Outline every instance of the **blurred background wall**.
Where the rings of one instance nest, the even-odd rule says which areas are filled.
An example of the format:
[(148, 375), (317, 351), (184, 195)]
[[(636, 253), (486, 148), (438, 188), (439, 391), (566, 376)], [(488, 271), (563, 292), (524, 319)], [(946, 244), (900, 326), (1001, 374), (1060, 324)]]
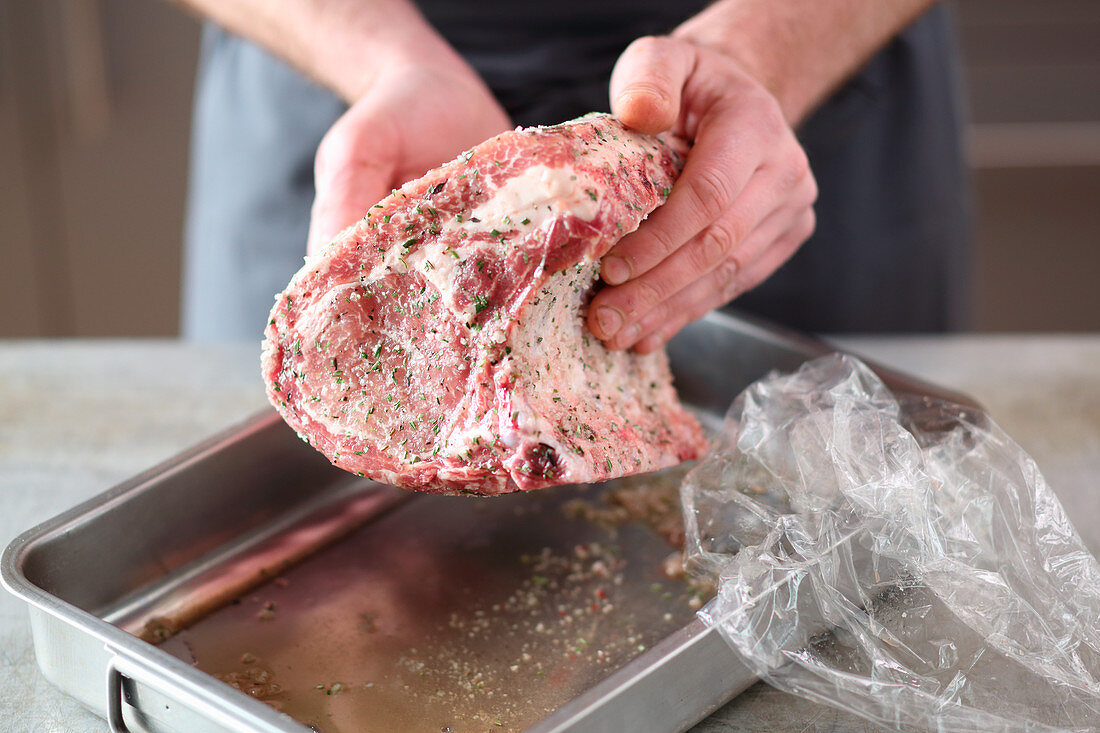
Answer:
[[(181, 235), (186, 185), (191, 95), (199, 40), (198, 23), (170, 3), (151, 0), (0, 0), (0, 336), (169, 336), (177, 334)], [(1100, 330), (1100, 3), (1095, 0), (957, 0), (957, 11), (972, 118), (969, 133), (978, 214), (976, 328), (987, 331)]]

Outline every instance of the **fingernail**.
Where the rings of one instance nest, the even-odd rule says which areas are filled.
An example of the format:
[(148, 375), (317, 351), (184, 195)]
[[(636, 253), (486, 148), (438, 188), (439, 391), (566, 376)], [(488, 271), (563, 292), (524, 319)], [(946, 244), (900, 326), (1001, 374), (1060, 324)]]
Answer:
[(625, 282), (630, 277), (630, 268), (628, 263), (620, 257), (609, 256), (604, 258), (602, 265), (602, 274), (603, 278), (608, 284), (615, 285)]
[(610, 338), (619, 330), (622, 325), (622, 316), (616, 309), (609, 307), (603, 307), (598, 309), (598, 313), (597, 317), (599, 324), (605, 335), (605, 338)]

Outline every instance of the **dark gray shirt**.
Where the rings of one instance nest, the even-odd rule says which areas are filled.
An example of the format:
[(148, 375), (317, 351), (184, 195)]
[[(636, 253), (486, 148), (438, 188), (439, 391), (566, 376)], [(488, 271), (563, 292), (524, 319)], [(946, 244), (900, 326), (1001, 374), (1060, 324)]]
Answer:
[[(790, 261), (760, 287), (736, 300), (733, 307), (809, 331), (944, 331), (964, 326), (969, 307), (968, 195), (961, 145), (956, 53), (947, 9), (938, 6), (901, 33), (797, 130), (819, 184), (817, 231)], [(185, 255), (182, 335), (196, 339), (260, 338), (273, 298), (302, 264), (313, 192), (313, 157), (321, 137), (346, 107), (335, 97), (257, 47), (210, 25), (205, 32), (196, 95)], [(552, 3), (430, 1), (420, 5), (431, 22), (480, 73), (517, 124), (553, 124), (608, 105), (607, 84), (614, 61), (629, 42), (638, 36), (666, 32), (707, 3), (556, 0)]]

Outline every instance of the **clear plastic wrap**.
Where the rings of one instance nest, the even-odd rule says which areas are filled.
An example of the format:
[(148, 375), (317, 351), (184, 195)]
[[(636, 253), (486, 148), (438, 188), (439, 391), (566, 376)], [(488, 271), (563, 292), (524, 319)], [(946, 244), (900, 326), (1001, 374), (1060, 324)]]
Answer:
[(808, 363), (794, 374), (769, 376), (748, 388), (730, 408), (722, 435), (706, 460), (689, 473), (682, 488), (689, 569), (717, 580), (718, 596), (700, 611), (762, 678), (773, 685), (901, 730), (984, 731), (1100, 730), (1100, 570), (1032, 460), (979, 410), (922, 398), (893, 395), (869, 368), (851, 356), (832, 355)]

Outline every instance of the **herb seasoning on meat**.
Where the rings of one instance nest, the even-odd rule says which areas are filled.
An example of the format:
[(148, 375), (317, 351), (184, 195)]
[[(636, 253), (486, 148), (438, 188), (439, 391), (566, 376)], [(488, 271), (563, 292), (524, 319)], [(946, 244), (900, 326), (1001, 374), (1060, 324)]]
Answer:
[(495, 494), (567, 483), (591, 482), (665, 467), (701, 455), (706, 445), (700, 426), (678, 403), (665, 355), (610, 351), (588, 333), (583, 319), (602, 255), (664, 200), (683, 164), (683, 143), (630, 132), (609, 115), (590, 115), (561, 125), (505, 132), (394, 192), (307, 262), (276, 301), (264, 343), (263, 372), (272, 402), (298, 434), (344, 470), (411, 489), (441, 493)]

